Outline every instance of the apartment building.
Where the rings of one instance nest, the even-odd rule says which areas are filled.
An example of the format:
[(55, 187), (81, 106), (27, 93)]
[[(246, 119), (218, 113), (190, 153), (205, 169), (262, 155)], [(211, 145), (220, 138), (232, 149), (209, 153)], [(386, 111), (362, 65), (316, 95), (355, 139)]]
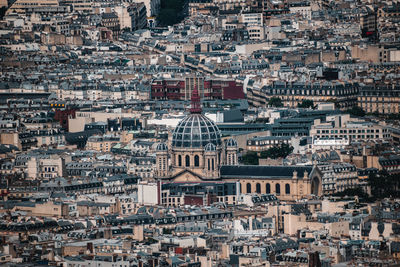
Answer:
[(318, 167), (322, 173), (322, 189), (324, 194), (332, 194), (343, 191), (347, 189), (355, 188), (358, 186), (359, 182), (357, 168), (349, 163), (326, 163), (318, 165)]
[(282, 144), (286, 144), (291, 145), (291, 141), (292, 137), (288, 136), (259, 136), (261, 137), (254, 136), (256, 137), (252, 137), (247, 140), (247, 150), (254, 151), (263, 151), (275, 146), (279, 146)]
[(358, 96), (358, 104), (365, 112), (370, 113), (374, 113), (374, 112), (386, 114), (396, 114), (400, 113), (400, 85), (394, 83), (390, 84), (367, 84), (360, 87), (360, 92)]
[(327, 116), (326, 122), (322, 122), (318, 118), (311, 127), (310, 131), (310, 135), (313, 140), (324, 139), (328, 138), (333, 139), (337, 139), (344, 138), (350, 140), (350, 142), (360, 141), (377, 140), (375, 141), (384, 140), (391, 140), (391, 135), (387, 127), (375, 123), (362, 120), (361, 119), (351, 118), (349, 114), (345, 114), (343, 115), (339, 115)]
[(102, 152), (110, 152), (113, 145), (118, 143), (119, 141), (120, 143), (120, 137), (118, 136), (114, 136), (108, 135), (110, 136), (92, 136), (88, 138), (86, 146), (86, 149), (90, 150), (94, 150)]
[(340, 108), (348, 108), (357, 105), (357, 96), (359, 91), (358, 84), (349, 82), (326, 82), (322, 83), (318, 82), (313, 83), (295, 82), (288, 82), (276, 81), (260, 88), (253, 86), (253, 88), (248, 88), (247, 97), (248, 95), (249, 102), (256, 106), (266, 105), (271, 98), (276, 97), (280, 98), (284, 106), (294, 108), (304, 100), (310, 100), (317, 104), (329, 102), (334, 102)]
[(198, 90), (199, 94), (202, 99), (244, 99), (243, 85), (235, 80), (217, 78), (191, 77), (184, 77), (186, 78), (163, 79), (155, 79), (151, 85), (151, 98), (157, 100), (190, 100), (192, 93), (195, 87)]

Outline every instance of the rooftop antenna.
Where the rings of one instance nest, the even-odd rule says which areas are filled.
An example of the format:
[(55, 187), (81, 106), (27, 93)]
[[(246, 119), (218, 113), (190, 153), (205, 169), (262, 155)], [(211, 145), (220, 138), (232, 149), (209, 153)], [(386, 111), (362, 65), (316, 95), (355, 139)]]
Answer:
[(193, 114), (201, 114), (202, 112), (202, 110), (200, 102), (200, 97), (198, 93), (197, 87), (194, 87), (194, 89), (192, 93), (191, 100), (191, 105), (190, 112)]

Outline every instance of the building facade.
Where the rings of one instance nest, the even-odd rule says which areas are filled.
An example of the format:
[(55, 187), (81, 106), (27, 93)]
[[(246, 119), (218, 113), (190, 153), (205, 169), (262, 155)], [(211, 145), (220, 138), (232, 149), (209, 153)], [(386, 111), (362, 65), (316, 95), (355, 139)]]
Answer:
[(233, 80), (218, 79), (214, 78), (210, 79), (206, 79), (203, 77), (185, 77), (187, 78), (169, 79), (157, 79), (152, 82), (151, 89), (151, 98), (155, 100), (189, 100), (195, 87), (197, 89), (199, 94), (202, 99), (244, 99), (243, 85)]
[(394, 84), (377, 84), (361, 86), (360, 91), (358, 98), (358, 104), (365, 112), (370, 113), (376, 113), (374, 112), (385, 114), (396, 114), (400, 113), (400, 85), (392, 83)]
[(248, 88), (248, 95), (249, 103), (255, 106), (266, 106), (271, 98), (280, 98), (284, 106), (294, 108), (305, 100), (310, 100), (317, 104), (329, 102), (337, 103), (335, 104), (341, 108), (348, 108), (357, 105), (357, 98), (359, 90), (358, 84), (346, 82), (333, 82), (317, 83), (287, 82), (275, 81), (270, 85), (264, 86), (260, 88), (256, 87)]
[(327, 117), (327, 122), (322, 122), (317, 120), (311, 127), (310, 131), (310, 135), (314, 140), (327, 139), (325, 138), (334, 139), (343, 138), (350, 141), (350, 143), (355, 141), (374, 140), (378, 141), (381, 140), (390, 140), (391, 135), (388, 129), (384, 126), (375, 123), (357, 119), (352, 118), (347, 114), (343, 115), (338, 115)]

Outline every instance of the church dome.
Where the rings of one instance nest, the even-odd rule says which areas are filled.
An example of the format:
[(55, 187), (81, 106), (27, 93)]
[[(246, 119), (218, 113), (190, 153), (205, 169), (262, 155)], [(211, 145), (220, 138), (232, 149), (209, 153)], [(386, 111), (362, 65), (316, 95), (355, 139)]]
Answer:
[(200, 101), (200, 97), (196, 88), (193, 91), (191, 100), (192, 102), (191, 108), (190, 110), (191, 114), (187, 116), (181, 121), (179, 122), (172, 135), (172, 146), (176, 148), (204, 148), (208, 143), (212, 143), (216, 146), (221, 146), (221, 135), (219, 130), (215, 123), (211, 120), (202, 114), (202, 111)]
[(217, 146), (221, 145), (221, 135), (219, 130), (215, 123), (204, 115), (196, 113), (192, 113), (179, 122), (172, 135), (172, 146), (179, 148), (201, 148), (205, 147), (209, 142)]

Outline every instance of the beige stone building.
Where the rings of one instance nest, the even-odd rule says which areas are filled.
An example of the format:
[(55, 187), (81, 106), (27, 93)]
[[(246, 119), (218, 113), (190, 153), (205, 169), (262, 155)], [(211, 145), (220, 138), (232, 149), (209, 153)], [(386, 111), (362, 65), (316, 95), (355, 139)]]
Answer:
[(295, 200), (303, 198), (310, 195), (318, 196), (322, 194), (322, 188), (321, 173), (317, 167), (309, 166), (302, 167), (294, 166), (222, 166), (220, 171), (221, 173), (221, 179), (228, 181), (238, 181), (240, 184), (240, 193), (275, 194), (280, 200)]
[(313, 231), (323, 230), (327, 230), (330, 236), (338, 238), (342, 236), (349, 236), (349, 221), (342, 220), (331, 222), (326, 223), (308, 219), (305, 214), (293, 214), (289, 213), (287, 214), (283, 214), (284, 222), (284, 233), (290, 235), (295, 235), (301, 230), (307, 229)]
[(120, 140), (119, 136), (92, 136), (87, 139), (86, 149), (89, 150), (93, 150), (103, 152), (110, 152), (113, 145), (118, 143), (121, 141)]
[(31, 204), (24, 206), (26, 205), (21, 204), (14, 207), (15, 210), (23, 211), (27, 212), (33, 216), (48, 216), (61, 217), (68, 216), (69, 210), (68, 204), (66, 204), (59, 202), (46, 202), (44, 203), (34, 203), (32, 206)]
[(254, 106), (268, 106), (268, 103), (271, 98), (280, 98), (282, 102), (283, 106), (295, 108), (305, 100), (309, 100), (313, 101), (314, 105), (328, 102), (332, 103), (336, 103), (337, 106), (344, 109), (357, 105), (358, 86), (356, 84), (347, 82), (328, 82), (321, 83), (317, 82), (313, 83), (308, 83), (298, 82), (288, 83), (280, 81), (276, 81), (264, 86), (256, 85), (258, 86), (247, 87), (247, 96), (250, 104)]
[(28, 179), (33, 179), (44, 178), (48, 179), (52, 179), (58, 177), (62, 177), (66, 175), (65, 159), (57, 155), (49, 155), (44, 158), (37, 157), (33, 157), (27, 161), (27, 167), (25, 171)]
[(11, 13), (23, 14), (26, 12), (30, 9), (40, 7), (59, 7), (59, 2), (56, 0), (16, 0), (10, 7), (7, 11), (6, 14), (13, 14)]
[(0, 143), (6, 145), (13, 145), (19, 148), (20, 149), (22, 149), (22, 144), (21, 146), (20, 140), (18, 134), (18, 132), (2, 132), (0, 135)]
[(358, 106), (362, 108), (365, 112), (369, 113), (373, 113), (375, 112), (385, 114), (400, 114), (400, 86), (394, 83), (392, 84), (374, 84), (362, 86), (360, 88), (360, 93), (358, 97)]

